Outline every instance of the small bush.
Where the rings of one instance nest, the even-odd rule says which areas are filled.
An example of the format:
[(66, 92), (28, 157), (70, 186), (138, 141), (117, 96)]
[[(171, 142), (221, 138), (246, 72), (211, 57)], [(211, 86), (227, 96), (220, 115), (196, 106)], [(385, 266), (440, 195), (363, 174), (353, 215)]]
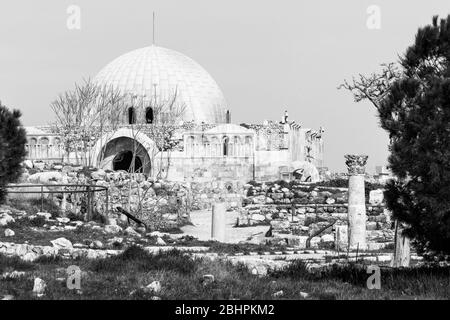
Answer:
[(313, 275), (309, 272), (308, 267), (308, 262), (303, 260), (296, 260), (284, 268), (280, 270), (274, 271), (272, 271), (271, 275), (276, 278), (277, 278), (284, 277), (282, 278), (288, 277), (294, 279), (311, 279)]
[(195, 272), (197, 264), (193, 259), (179, 251), (175, 250), (164, 252), (154, 255), (150, 254), (140, 247), (136, 246), (131, 246), (121, 254), (114, 257), (93, 261), (91, 265), (91, 269), (96, 272), (115, 272), (127, 270), (127, 271), (134, 270), (142, 272), (148, 272), (154, 270), (167, 270), (176, 271), (183, 274), (188, 274)]
[(12, 257), (7, 257), (1, 254), (0, 255), (0, 274), (7, 271), (12, 270), (21, 271), (25, 271), (34, 270), (36, 266), (33, 263), (24, 261), (20, 259), (20, 258), (16, 256)]

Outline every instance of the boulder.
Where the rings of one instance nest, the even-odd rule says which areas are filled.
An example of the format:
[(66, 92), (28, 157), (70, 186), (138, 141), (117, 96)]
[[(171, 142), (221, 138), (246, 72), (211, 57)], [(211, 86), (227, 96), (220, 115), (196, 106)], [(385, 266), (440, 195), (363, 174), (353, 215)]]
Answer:
[(30, 176), (28, 180), (32, 183), (39, 184), (51, 184), (62, 183), (64, 175), (60, 172), (54, 171), (48, 171), (46, 172), (42, 172), (36, 173)]
[(6, 229), (5, 229), (4, 233), (5, 237), (13, 237), (15, 234), (16, 233), (12, 230), (8, 228)]
[(322, 236), (321, 237), (321, 242), (334, 242), (334, 236), (331, 234), (326, 234)]
[(23, 161), (23, 165), (26, 167), (24, 168), (31, 169), (33, 168), (33, 162), (30, 160), (27, 160)]
[(55, 248), (60, 249), (73, 249), (72, 243), (67, 239), (65, 238), (59, 238), (52, 241), (50, 241)]
[(142, 236), (137, 232), (130, 226), (128, 227), (124, 230), (125, 234), (129, 235), (130, 236)]
[(316, 167), (312, 164), (308, 162), (304, 161), (295, 161), (291, 164), (294, 169), (293, 174), (295, 179), (300, 181), (303, 182), (319, 182), (320, 180), (320, 176), (318, 171)]
[(39, 216), (43, 217), (47, 220), (51, 219), (52, 215), (51, 213), (45, 212), (37, 212), (36, 215)]
[(37, 160), (35, 161), (33, 161), (33, 167), (37, 169), (42, 171), (42, 169), (43, 171), (45, 167), (45, 163), (43, 161)]
[(45, 281), (39, 278), (35, 278), (34, 280), (34, 284), (33, 288), (32, 293), (38, 297), (42, 297), (45, 293), (46, 285)]
[(144, 288), (144, 292), (148, 293), (152, 293), (156, 294), (160, 292), (162, 287), (161, 288), (161, 283), (158, 281), (154, 281), (148, 285)]
[(256, 213), (257, 214), (252, 214), (251, 217), (252, 220), (259, 221), (263, 221), (267, 218), (264, 215)]
[(116, 234), (122, 231), (123, 230), (120, 226), (111, 224), (112, 225), (107, 225), (104, 227), (104, 231), (109, 234)]
[(202, 279), (203, 281), (203, 285), (209, 285), (213, 283), (214, 283), (215, 279), (214, 275), (210, 274), (205, 274), (207, 275), (203, 275)]
[(92, 249), (99, 249), (103, 248), (103, 243), (101, 241), (97, 240), (95, 241), (93, 241), (90, 245), (89, 247)]
[(369, 192), (369, 203), (372, 205), (379, 205), (383, 203), (384, 199), (384, 190), (382, 189), (377, 189)]
[(10, 223), (14, 223), (15, 221), (15, 219), (7, 213), (5, 212), (1, 213), (0, 214), (0, 226), (5, 226), (9, 224)]
[(163, 246), (167, 244), (166, 243), (162, 238), (158, 237), (156, 241), (156, 244), (159, 245)]

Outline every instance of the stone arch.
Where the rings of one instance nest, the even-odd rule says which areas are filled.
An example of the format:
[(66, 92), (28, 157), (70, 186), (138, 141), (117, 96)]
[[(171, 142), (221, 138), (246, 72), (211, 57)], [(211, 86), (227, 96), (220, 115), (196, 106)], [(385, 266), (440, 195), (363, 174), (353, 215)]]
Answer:
[(107, 169), (113, 169), (113, 159), (121, 152), (132, 151), (136, 152), (136, 155), (142, 163), (142, 172), (148, 175), (151, 175), (151, 167), (152, 165), (150, 155), (154, 153), (153, 151), (157, 149), (154, 142), (146, 135), (141, 132), (137, 133), (129, 128), (121, 128), (112, 134), (108, 133), (99, 138), (94, 146), (91, 157), (91, 163), (95, 164), (99, 167)]
[(186, 144), (185, 148), (186, 152), (186, 155), (191, 156), (195, 155), (194, 154), (195, 138), (194, 136), (188, 136), (186, 139)]
[(49, 139), (46, 137), (41, 137), (39, 140), (39, 144), (44, 145), (48, 145), (49, 143)]
[(215, 136), (214, 136), (210, 138), (211, 152), (211, 156), (219, 156), (220, 154), (220, 147), (221, 145), (219, 141), (219, 138)]
[(222, 139), (223, 148), (222, 152), (222, 156), (228, 156), (230, 151), (230, 140), (228, 136), (224, 136)]
[(246, 136), (244, 140), (245, 141), (244, 144), (244, 155), (246, 156), (250, 156), (252, 154), (253, 146), (253, 138), (250, 136)]

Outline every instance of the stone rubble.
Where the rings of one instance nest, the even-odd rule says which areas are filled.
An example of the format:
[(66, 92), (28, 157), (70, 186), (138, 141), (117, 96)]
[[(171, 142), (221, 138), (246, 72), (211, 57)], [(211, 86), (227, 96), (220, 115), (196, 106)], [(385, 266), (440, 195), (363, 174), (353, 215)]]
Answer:
[(44, 296), (47, 285), (46, 285), (45, 281), (39, 278), (35, 278), (34, 280), (34, 284), (32, 292), (35, 296), (40, 297)]

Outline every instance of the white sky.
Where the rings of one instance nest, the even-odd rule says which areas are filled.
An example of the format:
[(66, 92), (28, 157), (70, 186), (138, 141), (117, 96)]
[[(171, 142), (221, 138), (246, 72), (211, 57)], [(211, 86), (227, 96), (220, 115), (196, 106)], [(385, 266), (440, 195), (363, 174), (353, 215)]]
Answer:
[[(290, 119), (294, 119), (305, 127), (325, 127), (325, 163), (330, 169), (341, 171), (345, 169), (343, 154), (349, 153), (364, 153), (369, 155), (368, 170), (373, 171), (375, 165), (384, 164), (387, 156), (387, 135), (379, 126), (374, 108), (368, 103), (355, 103), (348, 92), (335, 89), (343, 80), (359, 73), (367, 73), (377, 70), (380, 63), (394, 61), (412, 42), (418, 27), (430, 23), (433, 15), (437, 14), (443, 17), (450, 13), (450, 0), (413, 1), (399, 0), (286, 1), (236, 0), (219, 1), (211, 0), (157, 1), (121, 0), (17, 0), (0, 2), (0, 100), (10, 108), (19, 108), (22, 112), (24, 125), (45, 125), (53, 116), (49, 104), (60, 93), (73, 87), (74, 83), (95, 75), (102, 67), (121, 54), (152, 43), (152, 11), (156, 11), (156, 44), (179, 51), (194, 59), (208, 71), (218, 83), (227, 99), (234, 123), (259, 123), (266, 119), (279, 120), (285, 109), (289, 111)], [(73, 4), (81, 7), (81, 30), (68, 30), (66, 26), (68, 6)], [(381, 10), (381, 30), (367, 29), (367, 7), (377, 4)]]

